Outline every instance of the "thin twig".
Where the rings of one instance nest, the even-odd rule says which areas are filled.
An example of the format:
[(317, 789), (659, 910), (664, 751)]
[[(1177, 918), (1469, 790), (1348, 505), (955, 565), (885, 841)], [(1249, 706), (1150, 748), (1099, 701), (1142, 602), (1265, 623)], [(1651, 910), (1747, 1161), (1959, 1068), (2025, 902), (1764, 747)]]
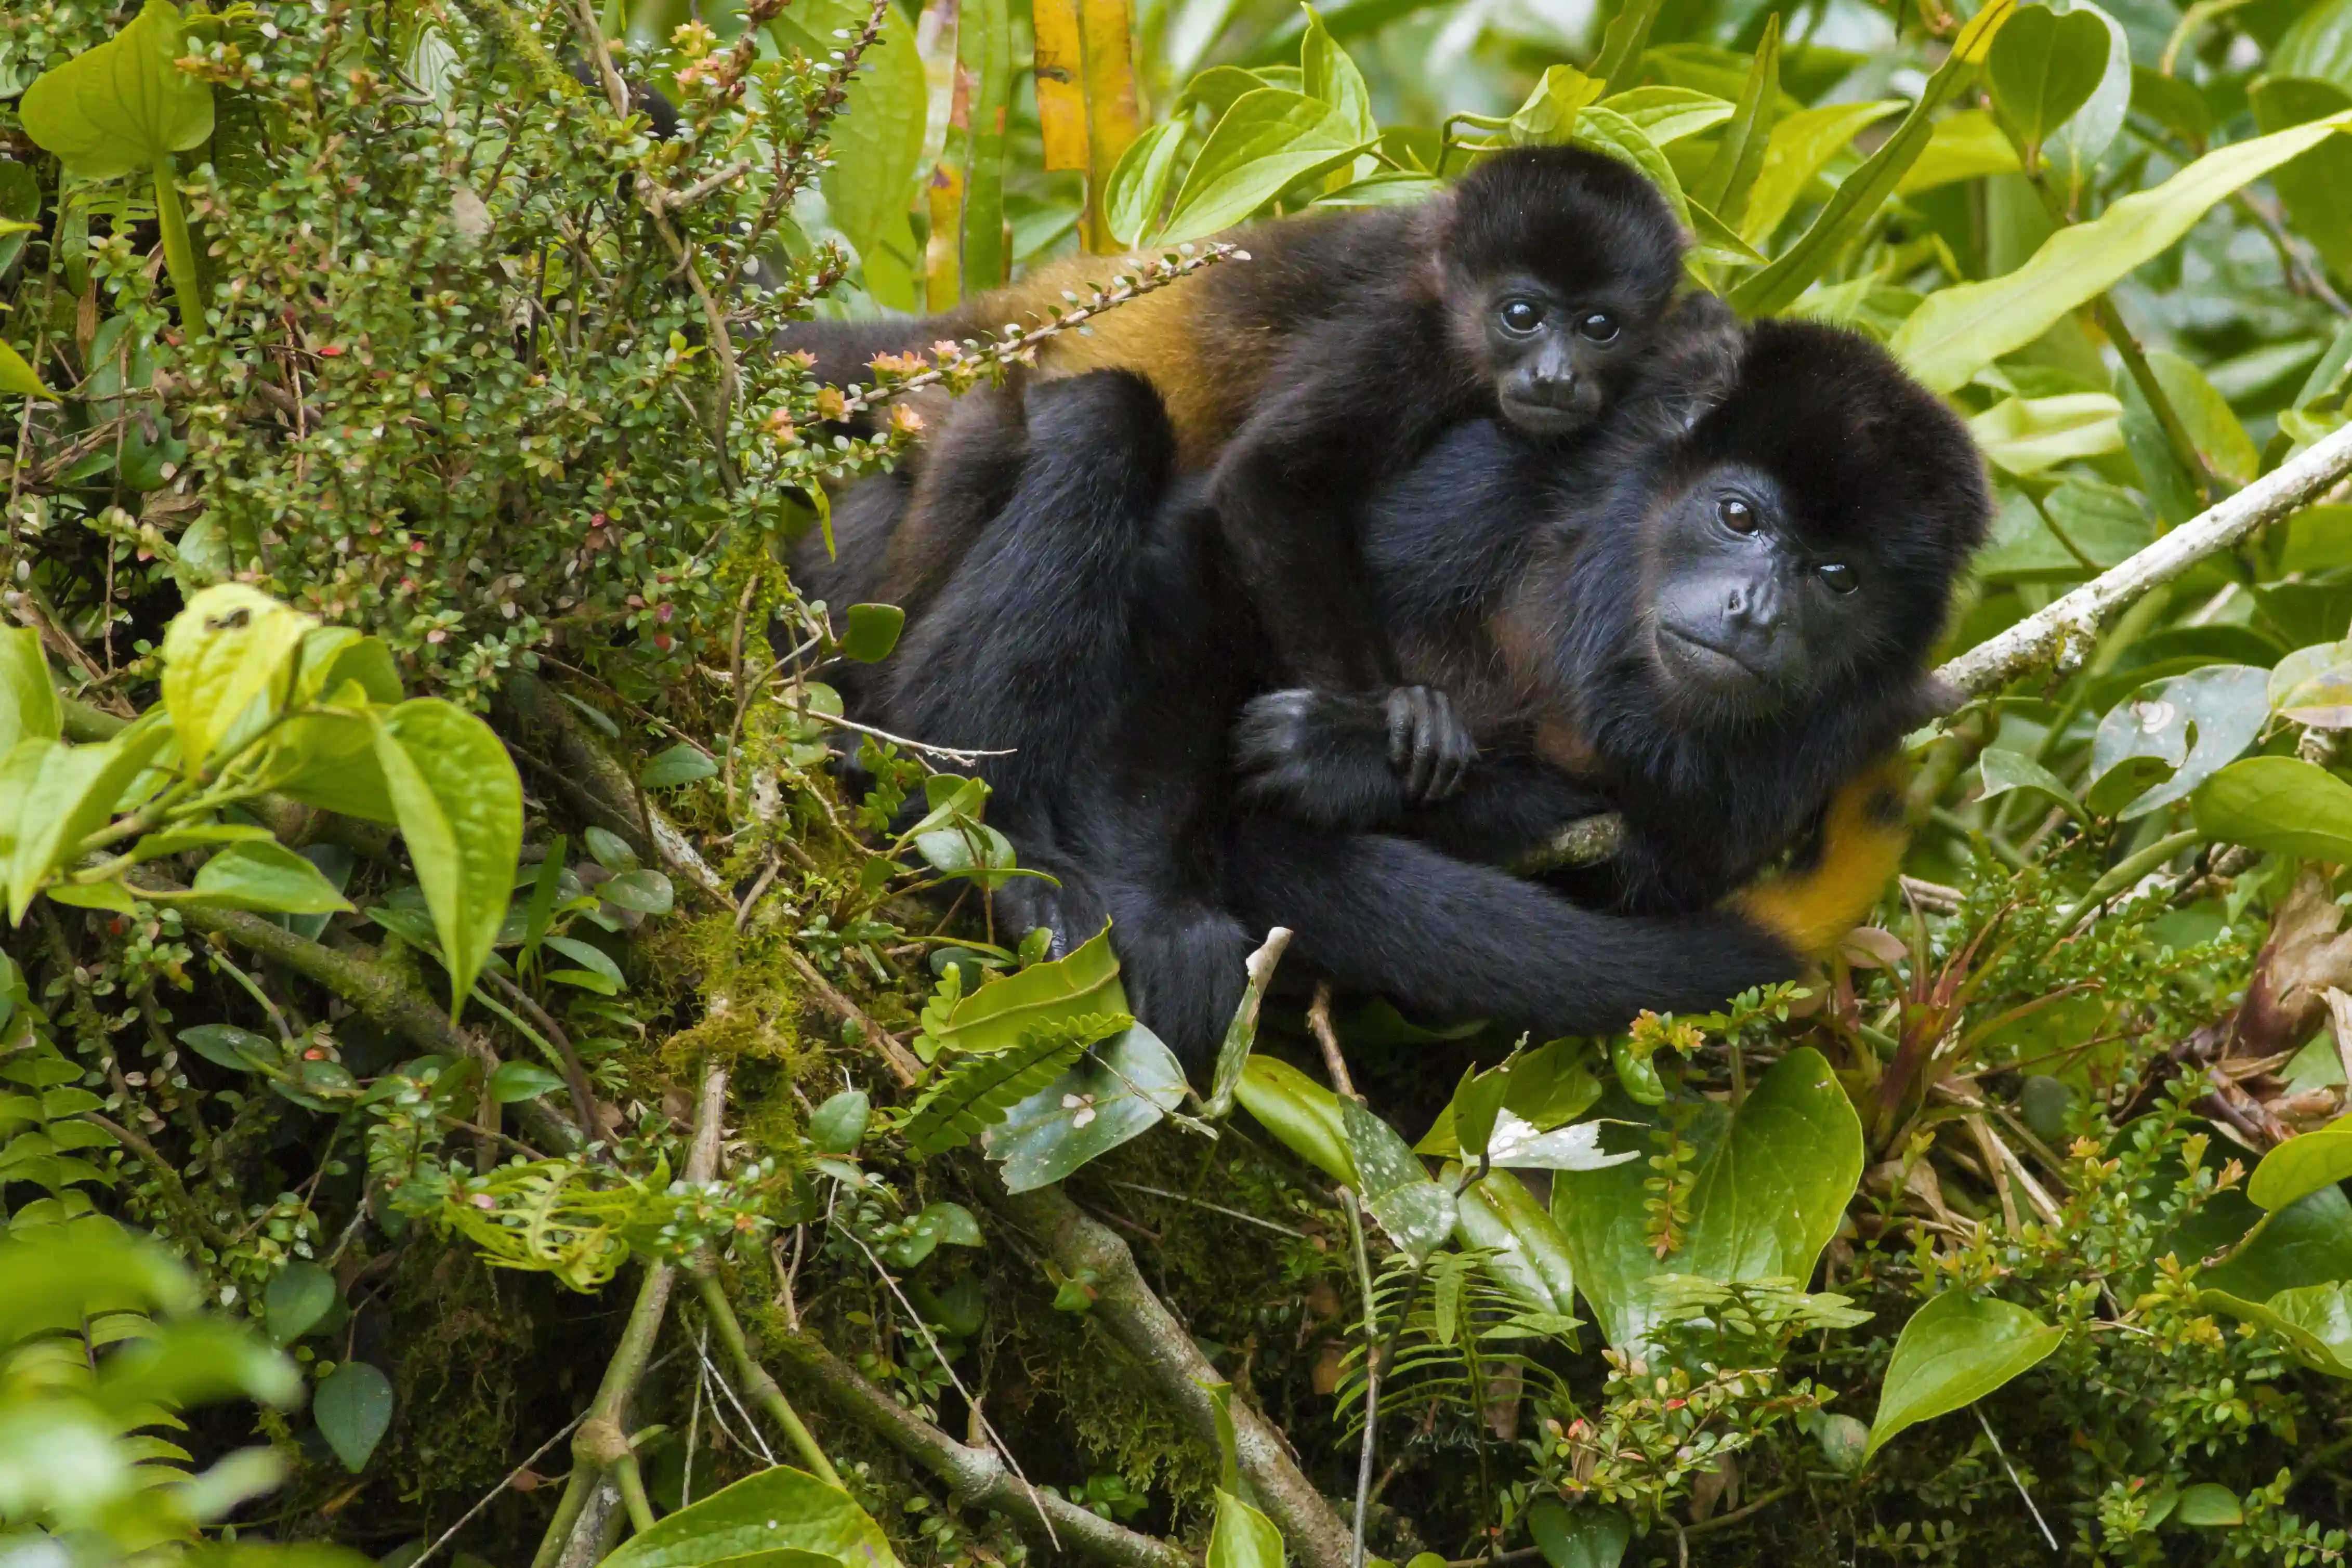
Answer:
[(1360, 1210), (1353, 1191), (1343, 1186), (1339, 1191), (1349, 1225), (1351, 1243), (1361, 1294), (1366, 1350), (1365, 1416), (1358, 1469), (1358, 1484), (1353, 1513), (1350, 1554), (1351, 1568), (1364, 1568), (1367, 1516), (1375, 1463), (1381, 1374), (1381, 1352), (1376, 1298)]
[(1203, 1208), (1226, 1217), (1300, 1239), (1309, 1239), (1307, 1232), (1233, 1208), (1195, 1197), (1135, 1183), (1113, 1179), (1108, 1185)]
[(551, 1436), (509, 1472), (469, 1510), (413, 1560), (411, 1568), (415, 1568), (446, 1545), (547, 1453), (587, 1418), (588, 1411), (584, 1410)]
[(2010, 1462), (1997, 1437), (1979, 1406), (1971, 1406), (1971, 1411), (1975, 1414), (2002, 1465), (2054, 1554), (2061, 1550), (2056, 1539), (2013, 1466)]
[(1333, 985), (1328, 979), (1318, 982), (1307, 1013), (1307, 1023), (1321, 1050), (1333, 1090), (1345, 1098), (1360, 1101), (1352, 1085), (1331, 1018)]

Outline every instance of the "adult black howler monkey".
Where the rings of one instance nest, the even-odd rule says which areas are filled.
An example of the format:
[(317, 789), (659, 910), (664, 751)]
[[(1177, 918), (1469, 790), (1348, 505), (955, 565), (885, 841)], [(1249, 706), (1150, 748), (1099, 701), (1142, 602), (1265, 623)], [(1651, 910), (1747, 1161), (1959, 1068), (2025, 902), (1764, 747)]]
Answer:
[[(1365, 558), (1406, 675), (1448, 684), (1485, 747), (1450, 799), (1415, 802), (1395, 779), (1383, 702), (1294, 688), (1199, 483), (1174, 477), (1178, 435), (1148, 383), (1101, 374), (1034, 389), (1019, 476), (964, 561), (905, 641), (877, 716), (892, 729), (953, 745), (1020, 748), (988, 765), (994, 821), (1062, 886), (1017, 891), (1039, 919), (1075, 937), (1110, 918), (1139, 1013), (1191, 1062), (1213, 1051), (1242, 983), (1241, 956), (1269, 925), (1289, 925), (1305, 966), (1433, 1015), (1483, 1013), (1552, 1035), (1612, 1030), (1642, 1008), (1693, 1009), (1792, 972), (1867, 910), (1904, 841), (1873, 765), (1933, 698), (1921, 673), (1955, 573), (1981, 534), (1988, 507), (1979, 465), (1958, 420), (1865, 340), (1815, 325), (1770, 322), (1713, 337), (1727, 363), (1662, 389), (1590, 450), (1550, 452), (1481, 422), (1454, 432), (1367, 512)], [(1497, 870), (1572, 817), (1613, 806), (1631, 828), (1614, 887), (1569, 896)], [(1778, 851), (1817, 827), (1811, 859), (1715, 908)]]
[[(1039, 351), (1047, 376), (1116, 368), (1142, 375), (1165, 407), (1178, 472), (1206, 475), (1202, 491), (1275, 653), (1301, 686), (1381, 698), (1422, 753), (1448, 759), (1409, 777), (1426, 794), (1451, 783), (1470, 748), (1443, 695), (1403, 691), (1374, 614), (1355, 521), (1362, 502), (1452, 424), (1487, 414), (1538, 440), (1582, 433), (1642, 369), (1679, 276), (1685, 240), (1654, 187), (1625, 164), (1577, 148), (1526, 148), (1490, 157), (1447, 192), (1412, 207), (1307, 214), (1249, 229), (1249, 260), (1213, 267), (1107, 313), (1085, 331), (1050, 339)], [(867, 377), (871, 360), (1041, 316), (1076, 282), (1102, 277), (1103, 258), (1078, 258), (944, 316), (896, 323), (796, 323), (779, 341), (814, 353), (819, 378), (844, 383)], [(888, 559), (875, 562), (874, 592), (916, 612), (972, 538), (973, 509), (920, 493), (946, 454), (922, 454)], [(952, 413), (949, 426), (999, 417)]]

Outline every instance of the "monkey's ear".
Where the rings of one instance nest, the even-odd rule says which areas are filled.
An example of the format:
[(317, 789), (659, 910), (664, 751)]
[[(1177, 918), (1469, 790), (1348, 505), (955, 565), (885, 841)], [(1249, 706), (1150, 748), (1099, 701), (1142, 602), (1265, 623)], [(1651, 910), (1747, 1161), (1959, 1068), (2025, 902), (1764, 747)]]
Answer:
[(1933, 674), (1922, 673), (1916, 679), (1907, 695), (1907, 703), (1903, 720), (1906, 732), (1935, 719), (1948, 716), (1959, 709), (1968, 700), (1966, 694)]

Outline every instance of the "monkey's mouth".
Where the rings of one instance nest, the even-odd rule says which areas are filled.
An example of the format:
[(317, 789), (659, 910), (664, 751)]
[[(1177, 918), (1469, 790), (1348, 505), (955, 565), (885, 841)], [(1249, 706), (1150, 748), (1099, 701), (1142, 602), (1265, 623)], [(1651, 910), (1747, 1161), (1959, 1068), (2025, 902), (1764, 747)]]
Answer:
[(1662, 621), (1657, 624), (1657, 641), (1662, 660), (1678, 675), (1720, 688), (1759, 686), (1767, 684), (1765, 674), (1749, 664), (1736, 652), (1687, 630)]
[(1579, 405), (1537, 401), (1506, 392), (1499, 400), (1502, 413), (1511, 424), (1524, 433), (1538, 437), (1556, 437), (1573, 434), (1591, 424), (1597, 410)]

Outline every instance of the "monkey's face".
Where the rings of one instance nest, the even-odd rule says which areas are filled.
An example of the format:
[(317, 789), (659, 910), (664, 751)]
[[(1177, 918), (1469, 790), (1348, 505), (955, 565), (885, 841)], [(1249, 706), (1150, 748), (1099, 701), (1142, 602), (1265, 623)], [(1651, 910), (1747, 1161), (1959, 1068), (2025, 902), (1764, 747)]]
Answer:
[(1637, 355), (1652, 324), (1643, 308), (1608, 290), (1567, 291), (1530, 276), (1511, 276), (1496, 281), (1486, 293), (1482, 305), (1486, 358), (1500, 413), (1516, 428), (1538, 439), (1563, 436), (1585, 428), (1602, 413), (1613, 387)]
[(1646, 568), (1653, 658), (1670, 702), (1690, 713), (1767, 718), (1850, 664), (1870, 624), (1872, 564), (1856, 549), (1827, 547), (1807, 538), (1782, 487), (1768, 471), (1731, 462), (1706, 468), (1652, 517)]

